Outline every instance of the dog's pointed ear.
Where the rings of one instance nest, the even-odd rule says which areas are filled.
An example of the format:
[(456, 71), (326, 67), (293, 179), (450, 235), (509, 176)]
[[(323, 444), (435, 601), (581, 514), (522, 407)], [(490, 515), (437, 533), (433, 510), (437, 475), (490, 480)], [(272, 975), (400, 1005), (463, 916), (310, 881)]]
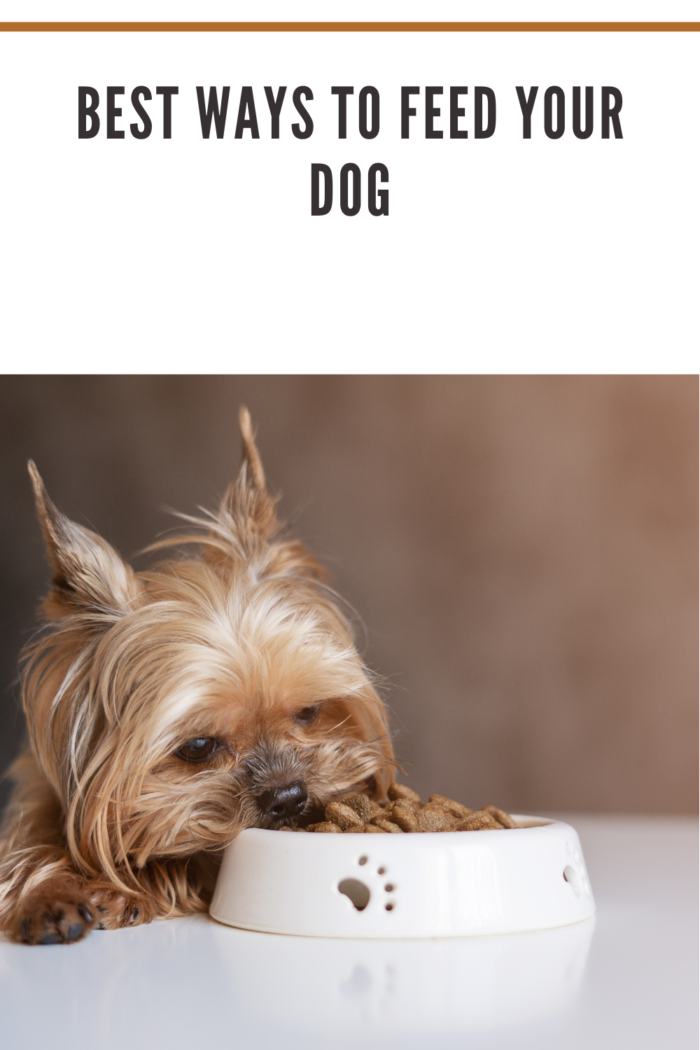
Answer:
[(239, 422), (242, 438), (242, 462), (238, 476), (227, 489), (218, 512), (218, 522), (239, 542), (243, 553), (249, 553), (251, 541), (258, 539), (271, 540), (280, 529), (276, 514), (277, 500), (270, 497), (267, 491), (263, 467), (254, 439), (250, 414), (246, 407), (240, 407)]
[(220, 572), (233, 562), (256, 558), (256, 572), (302, 576), (318, 581), (326, 579), (325, 570), (299, 542), (279, 540), (279, 534), (283, 530), (276, 513), (279, 497), (273, 498), (267, 492), (264, 470), (254, 439), (250, 415), (246, 407), (240, 407), (239, 422), (243, 442), (241, 467), (238, 475), (226, 491), (203, 547), (203, 558)]
[(107, 613), (127, 613), (141, 589), (132, 570), (106, 541), (91, 531), (73, 522), (60, 512), (50, 499), (35, 464), (30, 459), (28, 468), (34, 491), (38, 519), (42, 528), (53, 573), (52, 589), (45, 603), (46, 613), (53, 618), (76, 612)]

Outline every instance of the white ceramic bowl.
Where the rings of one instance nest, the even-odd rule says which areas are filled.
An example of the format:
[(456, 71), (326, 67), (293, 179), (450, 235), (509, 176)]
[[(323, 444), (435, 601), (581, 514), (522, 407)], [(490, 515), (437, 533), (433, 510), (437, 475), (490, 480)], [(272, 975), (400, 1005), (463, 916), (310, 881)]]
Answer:
[(320, 937), (378, 938), (440, 937), (513, 932), (550, 928), (578, 922), (593, 914), (595, 906), (577, 832), (568, 824), (542, 818), (514, 815), (519, 828), (506, 831), (449, 832), (393, 835), (354, 834), (344, 835), (288, 833), (258, 829), (244, 830), (226, 850), (210, 911), (213, 917), (224, 924), (257, 931)]

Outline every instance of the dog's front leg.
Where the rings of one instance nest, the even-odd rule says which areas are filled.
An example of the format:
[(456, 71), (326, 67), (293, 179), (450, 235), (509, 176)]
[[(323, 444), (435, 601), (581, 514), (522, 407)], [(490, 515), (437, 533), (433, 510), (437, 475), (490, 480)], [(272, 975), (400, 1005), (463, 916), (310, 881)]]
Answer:
[(72, 864), (62, 834), (62, 815), (59, 802), (31, 753), (24, 753), (10, 772), (17, 783), (6, 814), (0, 842), (0, 927), (11, 939), (32, 944), (69, 943), (80, 939), (100, 921), (82, 879)]
[(13, 868), (12, 877), (4, 881), (0, 888), (3, 897), (0, 909), (3, 930), (11, 939), (29, 944), (45, 944), (72, 943), (79, 940), (98, 924), (98, 913), (83, 885), (71, 869), (67, 855), (60, 852), (27, 850), (19, 856), (11, 854), (7, 859)]

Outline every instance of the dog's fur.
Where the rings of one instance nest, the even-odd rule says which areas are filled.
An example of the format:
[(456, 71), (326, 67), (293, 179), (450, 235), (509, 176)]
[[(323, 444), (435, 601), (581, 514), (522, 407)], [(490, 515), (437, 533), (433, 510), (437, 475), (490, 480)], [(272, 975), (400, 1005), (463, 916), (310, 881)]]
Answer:
[[(240, 410), (244, 459), (217, 512), (204, 519), (183, 517), (192, 527), (188, 533), (159, 542), (150, 549), (181, 548), (152, 571), (135, 573), (105, 540), (67, 519), (53, 505), (33, 464), (29, 464), (39, 517), (53, 569), (53, 584), (43, 604), (45, 629), (23, 654), (22, 693), (30, 746), (10, 770), (16, 784), (0, 840), (0, 927), (13, 939), (33, 944), (77, 941), (97, 924), (109, 929), (207, 909), (221, 851), (243, 827), (281, 825), (259, 800), (290, 783), (306, 785), (306, 819), (330, 800), (354, 789), (369, 789), (382, 799), (393, 776), (394, 763), (384, 706), (353, 643), (350, 628), (319, 564), (301, 545), (284, 538), (253, 439), (248, 411)], [(208, 758), (192, 761), (192, 746), (214, 749)]]

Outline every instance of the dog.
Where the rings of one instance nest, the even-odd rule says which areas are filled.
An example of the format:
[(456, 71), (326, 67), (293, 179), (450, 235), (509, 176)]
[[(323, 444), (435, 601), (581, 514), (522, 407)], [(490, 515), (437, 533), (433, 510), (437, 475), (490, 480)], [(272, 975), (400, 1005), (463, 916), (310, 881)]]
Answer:
[(299, 543), (287, 538), (277, 516), (278, 499), (269, 496), (248, 410), (238, 414), (243, 442), (241, 470), (227, 490), (217, 512), (199, 518), (178, 514), (190, 526), (186, 533), (161, 540), (147, 550), (162, 552), (163, 561), (147, 572), (135, 572), (103, 538), (69, 520), (54, 506), (32, 461), (28, 467), (54, 579), (42, 606), (44, 627), (24, 651), (21, 663), (22, 698), (30, 744), (9, 770), (15, 784), (0, 837), (0, 927), (10, 939), (29, 944), (74, 943), (96, 928), (113, 929), (207, 910), (223, 849), (243, 828), (297, 826), (315, 820), (329, 801), (358, 789), (385, 800), (395, 765), (385, 708), (373, 676), (356, 649), (349, 621), (317, 560)]

